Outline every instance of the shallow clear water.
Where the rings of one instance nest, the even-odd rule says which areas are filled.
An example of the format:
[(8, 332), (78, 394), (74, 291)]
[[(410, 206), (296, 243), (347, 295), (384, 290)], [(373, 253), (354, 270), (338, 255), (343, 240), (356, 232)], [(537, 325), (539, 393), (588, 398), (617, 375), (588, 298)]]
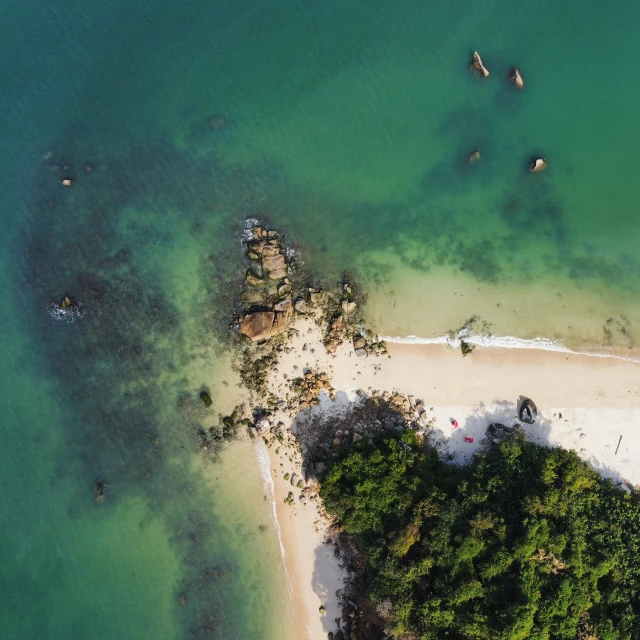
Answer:
[[(230, 367), (227, 329), (243, 270), (238, 239), (245, 218), (254, 216), (283, 230), (311, 270), (328, 284), (348, 269), (364, 286), (368, 319), (379, 333), (433, 337), (459, 327), (474, 314), (487, 332), (524, 337), (547, 336), (578, 348), (636, 353), (640, 261), (635, 151), (640, 142), (635, 110), (640, 87), (631, 73), (639, 6), (627, 1), (608, 7), (594, 0), (564, 5), (548, 1), (516, 6), (503, 0), (470, 6), (441, 2), (278, 2), (106, 3), (8, 2), (0, 7), (3, 30), (0, 61), (2, 271), (0, 393), (4, 439), (0, 452), (2, 581), (1, 627), (6, 638), (234, 638), (279, 638), (288, 631), (284, 575), (253, 451), (246, 443), (233, 445), (218, 462), (199, 458), (195, 432), (234, 408), (238, 377)], [(46, 307), (66, 294), (77, 297), (87, 313), (70, 324), (51, 319)], [(492, 76), (481, 82), (466, 68), (472, 50), (479, 50)], [(530, 155), (541, 153), (550, 161), (547, 172), (534, 176), (525, 171)], [(518, 93), (505, 80), (510, 64), (519, 65), (527, 87)], [(94, 503), (92, 485), (100, 477), (110, 485), (107, 501)], [(215, 405), (208, 412), (195, 399), (203, 384), (211, 390)], [(467, 167), (466, 154), (481, 147), (481, 162)], [(71, 190), (59, 185), (66, 175), (75, 179)]]

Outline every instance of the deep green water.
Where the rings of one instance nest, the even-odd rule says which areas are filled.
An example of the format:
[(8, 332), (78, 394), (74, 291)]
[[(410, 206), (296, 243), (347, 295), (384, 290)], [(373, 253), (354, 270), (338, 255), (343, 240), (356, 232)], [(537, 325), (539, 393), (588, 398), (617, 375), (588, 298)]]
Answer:
[[(634, 332), (640, 321), (640, 215), (635, 177), (640, 136), (636, 113), (640, 87), (632, 72), (640, 7), (634, 2), (512, 3), (281, 1), (150, 3), (8, 2), (0, 6), (0, 70), (2, 319), (0, 372), (2, 424), (0, 523), (0, 638), (175, 638), (266, 639), (286, 636), (286, 600), (277, 544), (250, 446), (234, 445), (218, 462), (200, 461), (195, 432), (233, 407), (237, 380), (230, 368), (226, 331), (242, 269), (238, 238), (246, 217), (256, 217), (282, 229), (310, 269), (328, 283), (350, 270), (369, 293), (368, 311), (377, 331), (437, 336), (478, 312), (501, 334), (554, 337), (585, 348), (636, 348)], [(81, 301), (86, 315), (75, 322), (57, 322), (47, 314), (48, 304), (68, 293)], [(472, 49), (478, 49), (493, 75), (482, 83), (466, 67)], [(214, 408), (178, 404), (185, 395), (195, 396), (203, 384), (213, 390)], [(527, 87), (514, 92), (504, 78), (511, 63), (520, 66)], [(547, 173), (531, 176), (524, 168), (534, 152), (550, 160)], [(109, 483), (108, 500), (96, 505), (91, 486), (100, 477)], [(482, 161), (469, 168), (463, 158), (478, 146)], [(239, 468), (247, 468), (249, 481), (232, 481)], [(66, 174), (75, 178), (71, 190), (59, 186)]]

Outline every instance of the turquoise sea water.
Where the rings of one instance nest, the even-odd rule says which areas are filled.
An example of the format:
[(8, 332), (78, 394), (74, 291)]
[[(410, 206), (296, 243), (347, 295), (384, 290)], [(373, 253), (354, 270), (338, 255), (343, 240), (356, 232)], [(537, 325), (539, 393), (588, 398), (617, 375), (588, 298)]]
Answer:
[[(197, 427), (210, 425), (235, 405), (237, 374), (230, 369), (226, 332), (243, 269), (238, 241), (244, 220), (254, 216), (283, 230), (308, 267), (329, 284), (348, 269), (364, 287), (370, 321), (379, 332), (430, 337), (443, 334), (477, 313), (494, 334), (557, 338), (575, 347), (636, 353), (640, 260), (635, 152), (640, 140), (635, 114), (640, 86), (632, 72), (639, 7), (632, 2), (510, 3), (281, 1), (154, 3), (7, 2), (0, 7), (0, 69), (2, 318), (0, 374), (3, 445), (0, 454), (2, 481), (0, 638), (282, 638), (288, 628), (283, 568), (252, 450), (245, 444), (232, 445), (219, 462), (201, 461), (196, 442)], [(48, 303), (69, 293), (82, 303), (86, 315), (74, 322), (56, 321), (47, 314)], [(480, 51), (492, 76), (481, 82), (466, 67), (473, 49)], [(525, 171), (530, 154), (545, 154), (550, 168), (536, 177)], [(527, 87), (518, 93), (505, 80), (510, 64), (520, 67)], [(210, 388), (215, 404), (209, 412), (193, 401), (203, 384)], [(94, 503), (92, 485), (98, 478), (108, 481), (108, 500)], [(467, 167), (464, 157), (479, 146), (481, 162)], [(75, 179), (71, 190), (59, 185), (66, 175)]]

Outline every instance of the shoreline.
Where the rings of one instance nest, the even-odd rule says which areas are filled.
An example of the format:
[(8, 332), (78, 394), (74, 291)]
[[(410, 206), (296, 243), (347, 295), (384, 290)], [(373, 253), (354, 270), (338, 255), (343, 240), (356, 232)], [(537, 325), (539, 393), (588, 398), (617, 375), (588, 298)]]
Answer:
[(602, 358), (611, 358), (640, 364), (640, 354), (631, 356), (622, 355), (625, 351), (621, 348), (610, 347), (608, 351), (604, 346), (600, 351), (594, 350), (594, 345), (584, 350), (570, 348), (559, 340), (553, 340), (545, 337), (527, 338), (520, 338), (508, 335), (502, 336), (495, 336), (476, 334), (451, 336), (447, 335), (438, 336), (433, 338), (425, 338), (411, 334), (407, 336), (394, 336), (380, 335), (381, 339), (390, 344), (417, 345), (425, 346), (432, 345), (443, 345), (459, 350), (462, 342), (484, 349), (526, 350), (541, 351)]
[[(343, 613), (336, 591), (344, 586), (346, 574), (331, 545), (326, 544), (328, 522), (320, 515), (321, 507), (313, 481), (296, 488), (284, 474), (305, 478), (303, 467), (311, 452), (304, 439), (329, 417), (343, 415), (363, 398), (400, 393), (407, 397), (413, 408), (423, 407), (424, 437), (455, 465), (469, 463), (475, 455), (490, 448), (484, 434), (489, 424), (496, 422), (511, 425), (517, 421), (517, 408), (523, 397), (532, 398), (539, 409), (535, 425), (521, 424), (527, 438), (539, 444), (574, 450), (603, 476), (628, 487), (640, 484), (640, 438), (635, 437), (636, 424), (640, 424), (640, 364), (626, 360), (538, 349), (480, 348), (466, 357), (446, 344), (388, 344), (388, 354), (357, 357), (352, 341), (343, 341), (331, 355), (323, 346), (324, 333), (315, 318), (299, 317), (291, 325), (293, 331), (267, 378), (267, 395), (286, 400), (274, 410), (260, 436), (268, 435), (271, 446), (267, 448), (274, 487), (275, 507), (291, 594), (293, 622), (297, 638), (323, 639), (336, 628), (335, 621)], [(325, 373), (332, 389), (320, 390), (316, 405), (301, 409), (293, 398), (293, 382), (309, 372)], [(293, 505), (284, 503), (290, 491), (293, 495)], [(326, 608), (326, 616), (319, 615), (320, 604)], [(459, 427), (454, 429), (450, 421), (457, 420)], [(299, 497), (305, 494), (305, 505)]]

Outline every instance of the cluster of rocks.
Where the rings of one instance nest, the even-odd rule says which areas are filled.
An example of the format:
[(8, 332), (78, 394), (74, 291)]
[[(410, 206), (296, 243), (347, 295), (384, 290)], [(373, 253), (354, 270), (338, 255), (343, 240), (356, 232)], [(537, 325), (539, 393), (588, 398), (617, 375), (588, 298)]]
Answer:
[[(198, 445), (201, 450), (215, 454), (219, 449), (223, 442), (228, 442), (234, 439), (240, 429), (246, 429), (252, 422), (244, 416), (244, 407), (241, 405), (237, 405), (231, 415), (223, 416), (219, 416), (219, 421), (217, 425), (213, 425), (206, 428), (199, 426), (196, 429), (196, 436)], [(206, 408), (210, 407), (202, 396), (206, 392), (201, 392), (199, 396)], [(189, 398), (186, 404), (184, 397), (178, 404), (183, 407), (188, 406)]]
[(304, 314), (310, 312), (313, 308), (318, 306), (324, 300), (324, 293), (322, 289), (310, 286), (304, 289), (302, 293), (295, 298), (294, 303), (294, 309), (296, 313)]
[(254, 342), (264, 341), (286, 330), (293, 316), (292, 284), (289, 278), (290, 266), (285, 247), (275, 230), (268, 230), (256, 225), (250, 231), (252, 238), (246, 241), (247, 257), (250, 263), (245, 276), (242, 300), (245, 312), (240, 321), (240, 332)]
[(330, 458), (341, 447), (354, 444), (366, 437), (372, 438), (387, 432), (400, 433), (409, 428), (423, 436), (433, 425), (433, 420), (429, 419), (423, 401), (412, 396), (386, 392), (381, 393), (373, 392), (371, 396), (358, 403), (344, 416), (325, 416), (320, 420), (297, 424), (296, 433), (303, 455), (307, 459), (305, 477), (309, 481), (322, 475)]
[(330, 316), (326, 333), (323, 342), (328, 353), (334, 353), (338, 347), (348, 336), (352, 332), (353, 322), (353, 315), (356, 311), (358, 306), (355, 297), (355, 293), (353, 288), (346, 280), (342, 285), (342, 289), (337, 309), (334, 309)]
[(387, 355), (387, 348), (386, 344), (383, 340), (379, 340), (369, 329), (363, 334), (356, 334), (353, 338), (353, 345), (356, 356), (361, 357), (365, 357), (369, 355)]
[[(474, 52), (469, 66), (479, 77), (483, 79), (488, 77), (490, 73), (484, 64), (478, 52)], [(525, 84), (521, 71), (516, 67), (511, 65), (508, 75), (508, 79), (512, 86), (519, 90), (524, 89)], [(530, 161), (528, 165), (529, 171), (536, 173), (540, 172), (547, 168), (547, 162), (545, 158), (540, 156), (534, 156)], [(467, 161), (470, 165), (480, 159), (481, 156), (479, 148), (467, 155)]]
[[(52, 150), (44, 154), (44, 160), (48, 162), (47, 166), (47, 168), (51, 173), (56, 174), (62, 173), (63, 177), (60, 181), (61, 186), (69, 188), (74, 184), (75, 180), (73, 176), (75, 173), (70, 163), (66, 161), (54, 162), (50, 162), (56, 153)], [(94, 166), (90, 163), (84, 163), (84, 169), (85, 173), (90, 174), (94, 171)]]
[(319, 400), (318, 396), (322, 390), (327, 392), (331, 400), (335, 400), (335, 390), (331, 384), (328, 376), (325, 372), (316, 373), (309, 371), (302, 377), (294, 379), (290, 384), (291, 389), (299, 400), (299, 409), (306, 409), (318, 404)]

